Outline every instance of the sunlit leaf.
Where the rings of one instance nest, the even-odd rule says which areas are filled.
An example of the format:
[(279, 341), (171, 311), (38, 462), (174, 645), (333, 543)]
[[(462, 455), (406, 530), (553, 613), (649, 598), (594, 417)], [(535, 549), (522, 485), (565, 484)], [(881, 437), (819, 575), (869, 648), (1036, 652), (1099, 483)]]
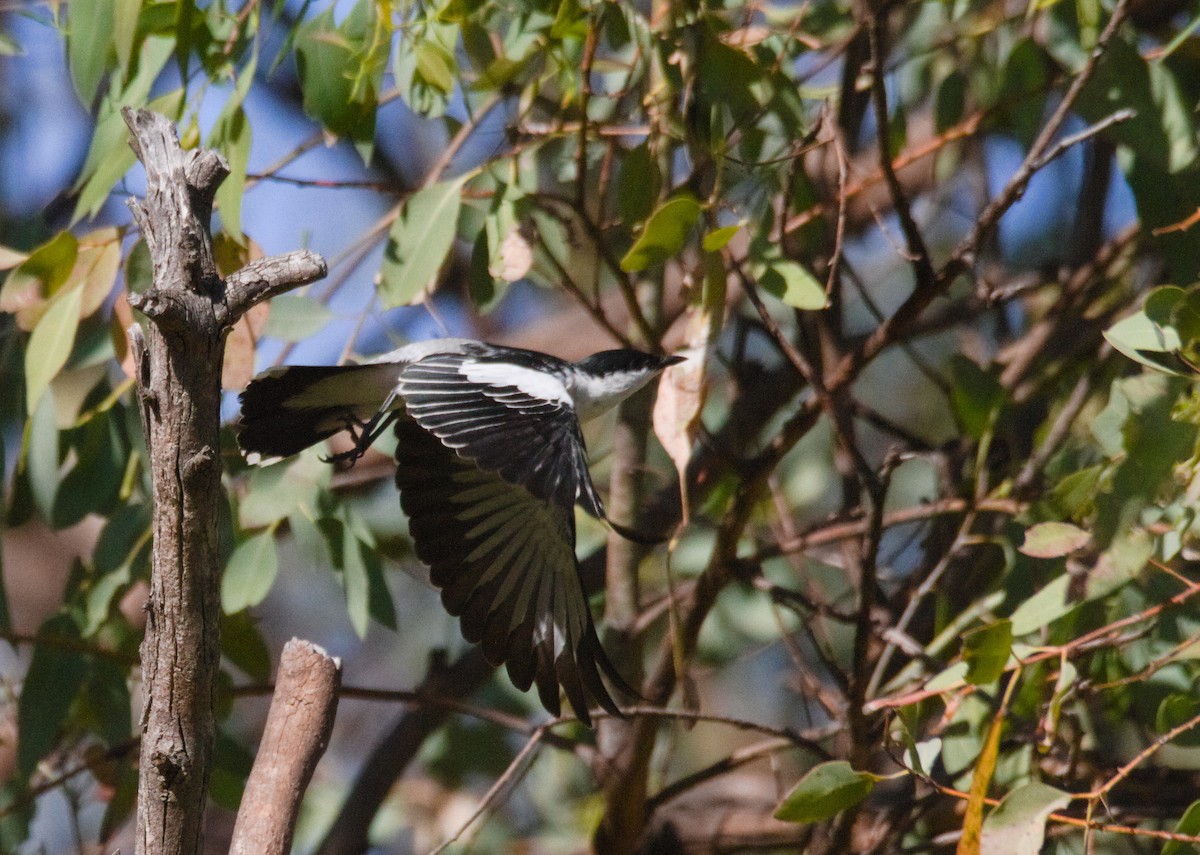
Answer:
[(0, 311), (15, 314), (18, 325), (21, 329), (28, 331), (34, 328), (45, 309), (46, 303), (70, 277), (78, 254), (78, 241), (70, 232), (64, 231), (34, 250), (9, 274), (0, 290)]
[(1064, 807), (1072, 800), (1069, 794), (1039, 782), (1032, 782), (1018, 787), (1007, 795), (998, 807), (994, 809), (985, 822), (979, 848), (980, 855), (1038, 855), (1044, 841), (1046, 820), (1051, 813)]
[(311, 337), (325, 327), (336, 316), (325, 305), (311, 298), (296, 294), (282, 294), (270, 300), (270, 310), (265, 326), (262, 331), (263, 335), (291, 342), (300, 341)]
[(295, 43), (297, 68), (305, 113), (320, 121), (331, 133), (346, 137), (358, 145), (366, 161), (374, 137), (381, 65), (377, 70), (365, 62), (368, 43), (374, 24), (376, 3), (359, 0), (339, 26), (335, 23), (333, 6), (329, 7), (300, 26)]
[(647, 220), (641, 234), (620, 263), (621, 269), (629, 272), (640, 271), (661, 263), (674, 256), (682, 249), (690, 233), (698, 221), (702, 210), (700, 203), (690, 194), (676, 196), (662, 204)]
[(49, 383), (65, 365), (75, 343), (75, 338), (79, 323), (83, 292), (82, 287), (73, 287), (68, 290), (61, 292), (53, 298), (31, 334), (26, 350), (26, 404), (28, 412), (34, 412)]
[(1013, 637), (1019, 637), (1046, 626), (1076, 608), (1078, 602), (1068, 598), (1069, 577), (1064, 574), (1053, 579), (1034, 595), (1020, 604), (1010, 617)]
[(743, 223), (738, 223), (732, 225), (721, 227), (713, 230), (704, 235), (702, 242), (702, 248), (707, 252), (718, 252), (726, 246), (742, 227)]
[[(229, 175), (218, 187), (216, 193), (216, 203), (223, 229), (236, 238), (242, 236), (241, 208), (251, 147), (252, 136), (251, 125), (239, 103), (232, 111), (222, 117), (213, 131), (211, 144), (225, 156), (230, 169)], [(241, 72), (243, 79), (253, 79), (253, 68)]]
[(1090, 533), (1069, 523), (1059, 522), (1043, 522), (1035, 525), (1026, 530), (1023, 544), (1019, 548), (1021, 552), (1032, 557), (1043, 558), (1053, 558), (1067, 555), (1087, 544), (1090, 539)]
[(79, 98), (85, 108), (90, 108), (107, 68), (110, 57), (114, 57), (114, 12), (112, 0), (76, 0), (67, 5), (67, 58), (72, 80)]
[(452, 246), (456, 233), (463, 185), (466, 180), (464, 176), (427, 187), (413, 194), (406, 202), (391, 229), (382, 264), (379, 294), (386, 308), (408, 305), (432, 285)]
[(770, 263), (759, 275), (759, 284), (763, 290), (773, 295), (792, 308), (815, 311), (828, 307), (829, 301), (823, 285), (801, 264), (788, 260), (777, 260)]

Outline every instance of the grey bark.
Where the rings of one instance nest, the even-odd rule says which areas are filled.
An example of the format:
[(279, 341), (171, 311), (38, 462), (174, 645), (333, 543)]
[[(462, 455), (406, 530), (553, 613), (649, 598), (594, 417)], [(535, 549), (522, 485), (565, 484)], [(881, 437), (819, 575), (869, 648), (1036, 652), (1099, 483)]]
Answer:
[(324, 261), (308, 252), (256, 264), (250, 276), (230, 277), (237, 287), (229, 290), (216, 271), (209, 228), (214, 192), (229, 170), (224, 158), (210, 150), (182, 151), (172, 122), (149, 111), (124, 109), (123, 116), (132, 133), (131, 146), (147, 170), (147, 197), (128, 203), (153, 261), (153, 282), (146, 292), (129, 295), (130, 304), (151, 322), (130, 329), (153, 487), (153, 548), (147, 628), (141, 650), (144, 698), (137, 825), (137, 852), (143, 855), (196, 855), (200, 850), (214, 729), (214, 696), (219, 660), (219, 591), (217, 515), (221, 494), (219, 440), (220, 378), (225, 336), (242, 312), (263, 298), (324, 276)]

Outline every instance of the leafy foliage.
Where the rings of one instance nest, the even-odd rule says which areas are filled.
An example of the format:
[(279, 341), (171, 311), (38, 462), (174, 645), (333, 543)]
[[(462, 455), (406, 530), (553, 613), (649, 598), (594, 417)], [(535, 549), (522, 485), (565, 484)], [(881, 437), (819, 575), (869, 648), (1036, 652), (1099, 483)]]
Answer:
[[(1200, 841), (1190, 749), (1197, 743), (1197, 498), (1200, 494), (1200, 130), (1195, 9), (1080, 0), (1001, 10), (985, 3), (684, 5), (548, 0), (274, 4), (78, 0), (29, 13), (56, 41), (70, 88), (93, 124), (69, 188), (70, 224), (28, 217), (0, 249), (0, 417), (6, 429), (4, 533), (94, 528), (54, 609), (27, 626), (19, 608), (0, 607), (0, 636), (33, 650), (13, 698), (18, 776), (0, 788), (0, 850), (23, 842), (41, 789), (76, 771), (108, 806), (91, 837), (117, 835), (133, 807), (136, 660), (148, 574), (150, 485), (124, 330), (138, 321), (124, 296), (150, 284), (148, 253), (115, 198), (137, 189), (120, 108), (147, 105), (179, 121), (184, 144), (221, 150), (231, 171), (215, 200), (218, 254), (225, 274), (261, 254), (255, 241), (301, 245), (300, 215), (321, 213), (315, 247), (336, 244), (331, 284), (280, 297), (228, 349), (240, 377), (296, 344), (365, 357), (424, 324), (422, 303), (457, 330), (577, 356), (620, 342), (694, 351), (693, 371), (671, 376), (654, 419), (643, 400), (589, 433), (597, 478), (643, 530), (674, 536), (668, 545), (630, 554), (581, 517), (581, 558), (590, 577), (605, 578), (621, 673), (642, 673), (658, 730), (613, 730), (595, 743), (579, 729), (536, 730), (536, 705), (498, 677), (470, 699), (467, 680), (421, 711), (474, 710), (425, 741), (414, 773), (477, 800), (501, 774), (530, 780), (480, 833), (478, 848), (579, 846), (592, 833), (599, 852), (670, 840), (710, 850), (730, 843), (688, 814), (686, 793), (748, 810), (759, 844), (838, 853), (876, 833), (875, 851), (927, 851), (957, 833), (960, 852), (1127, 852), (1172, 829), (1164, 853)], [(457, 646), (430, 594), (394, 570), (415, 569), (385, 465), (334, 474), (315, 452), (251, 471), (229, 453), (222, 523), (224, 677), (213, 800), (236, 808), (254, 741), (242, 696), (263, 690), (292, 606), (308, 620), (321, 585), (333, 642), (363, 660), (400, 629), (387, 665), (353, 670), (388, 689), (411, 689), (431, 646)], [(403, 822), (426, 849), (449, 827), (450, 808), (426, 822), (414, 810), (375, 824), (382, 838)], [(311, 795), (314, 841), (346, 795), (341, 784)], [(322, 140), (342, 155), (337, 175), (298, 179)], [(359, 766), (377, 732), (361, 722), (334, 744)], [(22, 68), (16, 27), (0, 36), (5, 73)], [(270, 185), (300, 184), (294, 207), (260, 203)], [(381, 741), (375, 764), (397, 777), (422, 740), (394, 761)], [(672, 459), (627, 439), (655, 424)], [(357, 205), (377, 218), (344, 234)]]

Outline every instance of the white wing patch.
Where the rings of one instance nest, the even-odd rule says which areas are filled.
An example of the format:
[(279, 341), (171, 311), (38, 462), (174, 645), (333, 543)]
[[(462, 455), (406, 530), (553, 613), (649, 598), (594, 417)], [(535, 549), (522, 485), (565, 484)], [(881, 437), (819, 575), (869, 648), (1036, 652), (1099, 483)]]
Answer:
[(573, 401), (561, 380), (546, 372), (503, 363), (466, 361), (459, 370), (472, 383), (500, 388), (513, 387), (532, 397), (554, 403), (573, 406)]

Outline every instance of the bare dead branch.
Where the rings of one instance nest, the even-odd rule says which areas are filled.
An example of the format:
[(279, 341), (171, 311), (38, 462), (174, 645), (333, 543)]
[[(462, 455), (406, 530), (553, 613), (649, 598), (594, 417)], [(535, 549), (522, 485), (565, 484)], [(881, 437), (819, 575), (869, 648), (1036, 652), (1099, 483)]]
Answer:
[(285, 855), (290, 851), (295, 824), (304, 794), (313, 772), (328, 743), (336, 712), (341, 663), (314, 644), (294, 638), (284, 646), (277, 675), (275, 691), (255, 761), (247, 783), (234, 827), (230, 852), (236, 855)]

